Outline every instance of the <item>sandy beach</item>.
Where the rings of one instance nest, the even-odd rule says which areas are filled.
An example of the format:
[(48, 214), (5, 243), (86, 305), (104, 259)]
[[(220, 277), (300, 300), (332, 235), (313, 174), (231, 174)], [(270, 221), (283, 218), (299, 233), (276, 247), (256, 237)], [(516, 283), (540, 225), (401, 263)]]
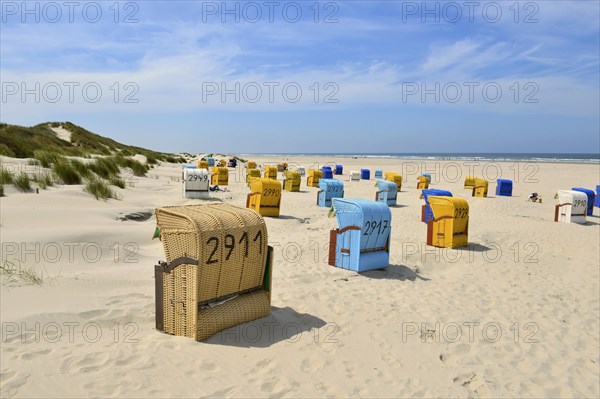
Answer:
[[(399, 172), (404, 179), (397, 206), (392, 208), (390, 267), (360, 274), (327, 266), (329, 230), (335, 227), (335, 218), (328, 218), (329, 209), (316, 206), (316, 188), (308, 188), (304, 178), (300, 192), (283, 192), (280, 218), (266, 218), (270, 245), (275, 247), (271, 316), (218, 333), (205, 342), (163, 334), (154, 329), (154, 264), (165, 257), (160, 240), (151, 240), (156, 224), (154, 213), (156, 207), (199, 203), (181, 197), (181, 164), (161, 163), (144, 177), (124, 176), (128, 187), (116, 190), (121, 200), (97, 201), (78, 186), (59, 186), (24, 195), (8, 185), (0, 202), (2, 259), (32, 267), (45, 277), (41, 285), (4, 280), (0, 294), (1, 344), (0, 397), (495, 397), (561, 397), (596, 398), (600, 396), (600, 272), (600, 213), (597, 207), (586, 225), (554, 223), (555, 191), (575, 187), (595, 188), (600, 182), (599, 164), (442, 161), (375, 158), (265, 157), (250, 159), (263, 164), (287, 163), (308, 168), (338, 163), (344, 165), (345, 198), (375, 198), (374, 169)], [(469, 247), (456, 249), (442, 249), (425, 246), (426, 226), (420, 219), (422, 203), (415, 179), (421, 172), (432, 173), (432, 188), (446, 189), (469, 201)], [(244, 206), (248, 192), (243, 165), (230, 170), (228, 190), (211, 194), (211, 200)], [(474, 198), (463, 187), (464, 177), (472, 174), (490, 180), (489, 198)], [(4, 167), (35, 174), (40, 167), (26, 165), (26, 160), (1, 157)], [(496, 177), (514, 180), (513, 197), (495, 197)], [(370, 168), (372, 181), (350, 182), (350, 171)], [(542, 204), (526, 200), (533, 191), (542, 195)]]

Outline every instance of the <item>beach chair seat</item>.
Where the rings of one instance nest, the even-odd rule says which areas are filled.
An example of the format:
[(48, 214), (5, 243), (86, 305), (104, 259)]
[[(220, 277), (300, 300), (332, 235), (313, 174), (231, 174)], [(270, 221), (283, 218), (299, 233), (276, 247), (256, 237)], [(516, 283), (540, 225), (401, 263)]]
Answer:
[(335, 175), (343, 175), (343, 165), (338, 164), (338, 165), (335, 166)]
[(191, 168), (185, 167), (182, 172), (182, 179), (183, 197), (193, 199), (204, 199), (209, 198), (210, 186), (210, 172), (206, 169)]
[(328, 263), (333, 266), (358, 272), (386, 268), (389, 264), (389, 259), (391, 224), (392, 215), (389, 207), (384, 203), (360, 199), (351, 199), (333, 198), (332, 203), (336, 217), (338, 227), (330, 232), (329, 259)]
[(375, 199), (377, 202), (381, 202), (389, 206), (397, 206), (397, 200), (398, 186), (395, 182), (387, 180), (377, 180), (377, 187), (378, 191), (376, 193)]
[(214, 166), (212, 170), (211, 183), (212, 185), (227, 186), (228, 184), (228, 174), (229, 172), (227, 167)]
[(596, 196), (593, 190), (585, 188), (572, 188), (573, 191), (577, 191), (586, 194), (587, 198), (587, 215), (589, 216), (593, 215), (593, 211), (595, 198)]
[(300, 172), (296, 171), (289, 171), (289, 170), (284, 173), (284, 190), (292, 192), (300, 192), (301, 178)]
[(398, 191), (401, 191), (402, 181), (402, 177), (400, 174), (393, 172), (385, 172), (384, 176), (385, 180), (392, 181), (396, 183), (398, 187)]
[(266, 167), (265, 165), (264, 176), (266, 178), (267, 178), (275, 180), (277, 179), (278, 167), (274, 165), (267, 165)]
[(465, 178), (464, 185), (464, 189), (473, 189), (473, 188), (475, 185), (475, 180), (478, 178), (475, 176), (468, 176)]
[(472, 191), (472, 196), (475, 197), (480, 197), (484, 198), (487, 197), (488, 191), (489, 182), (485, 180), (477, 178), (476, 177)]
[(468, 245), (468, 234), (469, 206), (466, 200), (461, 198), (442, 196), (429, 196), (428, 200), (433, 213), (433, 219), (429, 220), (427, 224), (427, 245), (444, 248), (454, 248)]
[(368, 169), (361, 169), (361, 180), (370, 180), (370, 170)]
[(308, 173), (307, 184), (308, 187), (319, 187), (319, 180), (324, 177), (323, 176), (323, 172), (321, 170), (309, 169)]
[(422, 206), (421, 218), (422, 222), (427, 223), (434, 218), (432, 210), (429, 201), (429, 196), (442, 196), (451, 197), (453, 196), (451, 192), (446, 190), (434, 189), (427, 189), (422, 191), (422, 195), (426, 204)]
[(166, 259), (155, 266), (155, 321), (156, 329), (165, 333), (204, 341), (217, 332), (270, 315), (273, 248), (268, 246), (267, 228), (261, 216), (254, 211), (225, 204), (202, 205), (165, 207), (156, 209), (156, 220)]
[(557, 192), (558, 202), (559, 202), (555, 207), (555, 214), (554, 218), (555, 222), (575, 223), (584, 224), (587, 222), (586, 217), (588, 206), (587, 202), (589, 197), (583, 192), (572, 190), (560, 190)]
[(331, 167), (329, 166), (323, 166), (322, 169), (323, 174), (322, 178), (325, 179), (333, 179), (333, 171)]
[(496, 195), (499, 196), (512, 196), (513, 184), (512, 180), (504, 179), (497, 179)]
[(319, 179), (319, 190), (317, 194), (317, 205), (321, 207), (331, 207), (333, 198), (344, 198), (344, 186), (343, 182), (337, 179)]
[(417, 178), (418, 183), (417, 184), (417, 189), (421, 190), (428, 189), (430, 181), (430, 179), (425, 176), (421, 175)]
[(256, 178), (261, 178), (261, 173), (259, 169), (248, 169), (247, 172), (246, 178), (246, 182), (249, 186), (251, 179)]
[(282, 187), (281, 182), (272, 179), (264, 178), (260, 178), (256, 179), (252, 179), (250, 183), (250, 189), (251, 193), (247, 195), (246, 207), (252, 209), (261, 215), (267, 217), (279, 217), (282, 192)]
[(286, 163), (279, 163), (277, 166), (277, 171), (279, 172), (283, 172), (287, 170), (288, 166), (288, 164)]
[(208, 161), (204, 160), (199, 160), (197, 163), (198, 170), (199, 169), (209, 169)]

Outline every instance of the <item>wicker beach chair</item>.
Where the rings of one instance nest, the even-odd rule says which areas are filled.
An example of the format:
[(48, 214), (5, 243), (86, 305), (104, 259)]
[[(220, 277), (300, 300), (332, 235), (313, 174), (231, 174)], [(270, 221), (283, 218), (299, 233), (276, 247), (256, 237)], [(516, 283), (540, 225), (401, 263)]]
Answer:
[(164, 207), (156, 209), (157, 224), (167, 260), (155, 266), (156, 314), (156, 329), (177, 336), (183, 336), (201, 341), (222, 330), (270, 315), (271, 281), (273, 250), (267, 245), (268, 239), (266, 226), (262, 217), (254, 211), (225, 204)]

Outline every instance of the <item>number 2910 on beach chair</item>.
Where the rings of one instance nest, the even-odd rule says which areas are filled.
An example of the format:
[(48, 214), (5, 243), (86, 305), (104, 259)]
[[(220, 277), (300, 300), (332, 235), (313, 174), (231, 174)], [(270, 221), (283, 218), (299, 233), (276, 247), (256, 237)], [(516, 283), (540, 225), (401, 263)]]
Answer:
[(346, 199), (334, 198), (332, 202), (337, 221), (338, 228), (330, 231), (329, 265), (358, 272), (386, 268), (389, 264), (389, 259), (391, 224), (391, 212), (389, 207), (385, 204), (378, 202), (362, 199)]

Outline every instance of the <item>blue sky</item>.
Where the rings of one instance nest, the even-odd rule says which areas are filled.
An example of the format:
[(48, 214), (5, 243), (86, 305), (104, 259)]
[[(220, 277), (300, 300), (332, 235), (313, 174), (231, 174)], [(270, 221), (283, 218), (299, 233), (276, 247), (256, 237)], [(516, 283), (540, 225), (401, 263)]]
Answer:
[(133, 1), (129, 2), (79, 2), (70, 9), (62, 2), (28, 2), (25, 9), (22, 2), (1, 1), (0, 62), (3, 122), (31, 125), (44, 121), (67, 120), (123, 142), (171, 152), (600, 152), (600, 42), (600, 4), (596, 1), (408, 2), (404, 1), (268, 2)]

